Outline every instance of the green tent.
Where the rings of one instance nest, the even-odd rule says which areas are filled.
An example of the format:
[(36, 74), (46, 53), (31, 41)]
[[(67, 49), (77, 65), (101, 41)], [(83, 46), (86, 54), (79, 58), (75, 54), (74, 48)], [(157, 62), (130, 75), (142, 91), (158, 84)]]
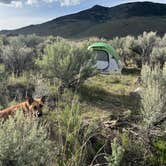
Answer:
[(120, 63), (120, 58), (114, 48), (109, 44), (102, 42), (97, 42), (95, 43), (94, 43), (88, 47), (88, 49), (92, 49), (95, 55), (97, 60), (97, 64), (96, 65), (98, 69), (106, 72), (121, 72), (122, 68), (121, 61)]

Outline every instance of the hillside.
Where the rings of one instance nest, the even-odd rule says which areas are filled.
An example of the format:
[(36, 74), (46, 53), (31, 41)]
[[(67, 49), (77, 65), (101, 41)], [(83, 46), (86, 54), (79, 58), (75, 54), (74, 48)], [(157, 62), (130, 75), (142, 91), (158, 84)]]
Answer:
[(136, 36), (140, 34), (144, 31), (157, 31), (162, 36), (166, 31), (166, 4), (153, 3), (149, 2), (136, 2), (134, 3), (130, 3), (124, 4), (109, 8), (110, 7), (105, 7), (97, 5), (89, 9), (73, 14), (57, 18), (48, 22), (42, 24), (36, 25), (32, 25), (15, 30), (9, 30), (11, 31), (5, 30), (1, 31), (0, 34), (14, 35), (17, 34), (30, 34), (35, 33), (35, 34), (44, 36), (47, 35), (61, 36), (67, 38), (84, 38), (93, 36), (100, 37), (111, 38), (117, 36), (121, 36), (132, 35)]

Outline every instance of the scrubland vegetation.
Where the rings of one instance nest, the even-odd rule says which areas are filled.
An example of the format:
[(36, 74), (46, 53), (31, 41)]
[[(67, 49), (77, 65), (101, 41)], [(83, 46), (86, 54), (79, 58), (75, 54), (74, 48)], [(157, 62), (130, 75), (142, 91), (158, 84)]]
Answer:
[[(24, 117), (19, 109), (15, 117), (11, 117), (6, 121), (0, 121), (0, 165), (5, 166), (41, 165), (76, 166), (98, 165), (119, 166), (166, 166), (166, 126), (166, 68), (165, 64), (166, 56), (166, 35), (162, 37), (157, 36), (155, 32), (145, 33), (137, 37), (128, 36), (123, 38), (115, 38), (110, 41), (104, 39), (92, 38), (81, 41), (70, 41), (57, 37), (40, 37), (35, 35), (23, 36), (0, 36), (0, 109), (4, 109), (21, 101), (24, 101), (29, 94), (35, 97), (47, 96), (47, 100), (41, 118), (33, 118)], [(116, 75), (104, 75), (99, 73), (95, 67), (95, 59), (87, 48), (91, 42), (102, 41), (112, 44), (120, 56), (124, 66), (122, 74)], [(139, 87), (140, 91), (133, 91)]]

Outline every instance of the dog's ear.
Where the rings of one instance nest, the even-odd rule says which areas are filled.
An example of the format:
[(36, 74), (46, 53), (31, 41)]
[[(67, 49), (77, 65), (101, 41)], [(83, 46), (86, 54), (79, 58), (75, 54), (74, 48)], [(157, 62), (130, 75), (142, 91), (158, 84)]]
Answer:
[(34, 101), (33, 97), (32, 96), (28, 96), (27, 99), (28, 103), (31, 105)]
[(44, 96), (41, 98), (41, 102), (45, 103), (46, 99), (46, 96)]

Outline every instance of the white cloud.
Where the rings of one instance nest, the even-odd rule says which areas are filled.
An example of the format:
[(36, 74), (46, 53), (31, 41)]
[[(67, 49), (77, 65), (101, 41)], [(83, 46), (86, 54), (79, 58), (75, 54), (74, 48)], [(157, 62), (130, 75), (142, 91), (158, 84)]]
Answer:
[(65, 6), (76, 5), (80, 3), (80, 0), (58, 0), (62, 6)]
[(37, 0), (39, 1), (43, 1), (47, 3), (58, 2), (59, 2), (61, 6), (70, 6), (79, 4), (81, 0)]
[(22, 8), (23, 4), (22, 1), (12, 1), (11, 4), (12, 5), (17, 8)]
[(10, 4), (13, 0), (0, 0), (0, 3)]
[(13, 6), (15, 7), (19, 7), (19, 8), (23, 6), (23, 4), (33, 5), (36, 4), (43, 2), (48, 3), (59, 2), (61, 6), (70, 6), (79, 4), (81, 0), (0, 0), (0, 3), (7, 5), (9, 5), (13, 7)]
[(23, 1), (21, 0), (0, 0), (0, 4), (2, 5), (9, 6), (13, 7), (20, 8), (23, 6)]
[(27, 4), (30, 5), (32, 5), (38, 3), (38, 0), (27, 0)]
[[(42, 2), (49, 3), (57, 2), (62, 6), (73, 6), (78, 4), (82, 1), (84, 0), (0, 0), (0, 3), (3, 4), (17, 7), (21, 7), (24, 5), (22, 4), (32, 5), (37, 4)], [(149, 1), (161, 3), (166, 3), (166, 0), (119, 0), (118, 3), (134, 2), (137, 1)], [(113, 0), (110, 3), (110, 4), (114, 2)]]

